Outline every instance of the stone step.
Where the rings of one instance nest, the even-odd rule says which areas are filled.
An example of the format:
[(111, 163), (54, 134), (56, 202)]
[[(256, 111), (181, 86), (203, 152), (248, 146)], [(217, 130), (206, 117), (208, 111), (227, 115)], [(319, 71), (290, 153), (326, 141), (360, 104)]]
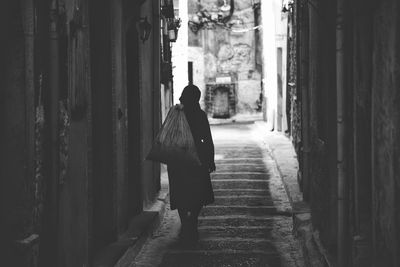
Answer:
[(260, 148), (260, 146), (256, 144), (239, 144), (235, 145), (229, 144), (217, 144), (215, 147), (216, 150), (220, 149), (223, 150), (243, 150), (259, 150)]
[(201, 250), (195, 251), (190, 250), (188, 251), (170, 251), (166, 253), (160, 266), (163, 267), (219, 267), (226, 266), (233, 267), (244, 266), (248, 267), (252, 266), (274, 267), (281, 267), (280, 255), (276, 252), (265, 252), (264, 250), (258, 251), (245, 252), (236, 250), (231, 250), (205, 251)]
[(237, 206), (273, 206), (274, 202), (271, 197), (265, 197), (261, 196), (261, 197), (252, 196), (248, 196), (244, 195), (246, 196), (234, 197), (221, 197), (219, 196), (215, 197), (215, 202), (211, 205), (215, 205), (230, 206), (230, 205)]
[(250, 206), (208, 206), (202, 210), (200, 214), (202, 216), (211, 216), (230, 215), (234, 215), (241, 216), (239, 215), (254, 216), (277, 215), (288, 216), (292, 216), (290, 210), (279, 210), (272, 206), (248, 207)]
[(257, 179), (259, 180), (251, 179), (220, 179), (212, 179), (213, 190), (214, 189), (237, 189), (241, 188), (252, 189), (261, 189), (269, 191), (269, 184), (268, 180), (262, 179), (264, 180)]
[(220, 226), (229, 227), (250, 226), (259, 226), (266, 225), (275, 221), (274, 216), (257, 216), (235, 215), (222, 215), (220, 216), (212, 216), (200, 217), (198, 223), (199, 227), (206, 226)]
[(262, 152), (261, 148), (259, 147), (254, 146), (254, 147), (241, 146), (231, 147), (226, 146), (224, 147), (216, 146), (215, 148), (215, 152), (218, 153), (227, 153), (240, 151), (244, 153), (245, 154), (247, 153)]
[(238, 226), (234, 227), (230, 226), (202, 226), (198, 228), (199, 232), (201, 238), (213, 238), (217, 237), (222, 238), (231, 238), (235, 237), (246, 238), (271, 238), (271, 232), (273, 229), (271, 224), (267, 225), (261, 226)]
[(248, 250), (255, 251), (259, 250), (268, 251), (272, 251), (276, 250), (273, 240), (262, 238), (243, 238), (239, 237), (223, 238), (214, 237), (210, 238), (201, 238), (196, 246), (196, 249), (201, 250), (224, 250), (229, 249), (238, 250), (244, 250), (244, 251)]
[(268, 171), (266, 166), (264, 165), (266, 164), (248, 163), (242, 163), (236, 162), (238, 163), (217, 163), (216, 170), (216, 174), (228, 172), (228, 173), (237, 172), (264, 172), (264, 173)]
[(216, 156), (215, 161), (218, 169), (218, 165), (221, 164), (261, 164), (259, 165), (264, 164), (264, 162), (262, 158), (241, 158), (243, 159), (237, 158), (224, 158), (221, 156), (222, 157), (217, 158)]
[(224, 158), (262, 158), (263, 156), (263, 152), (260, 150), (245, 150), (243, 151), (239, 149), (235, 150), (225, 150), (221, 149), (221, 150), (216, 149), (215, 152), (215, 154), (219, 155), (223, 155)]
[(211, 179), (213, 180), (230, 179), (240, 179), (259, 180), (268, 180), (270, 176), (267, 172), (216, 172), (211, 175)]
[(225, 189), (222, 188), (218, 189), (214, 189), (214, 192), (215, 196), (226, 196), (239, 197), (245, 195), (259, 196), (267, 198), (270, 197), (269, 191), (266, 189), (249, 189), (245, 188), (231, 189)]

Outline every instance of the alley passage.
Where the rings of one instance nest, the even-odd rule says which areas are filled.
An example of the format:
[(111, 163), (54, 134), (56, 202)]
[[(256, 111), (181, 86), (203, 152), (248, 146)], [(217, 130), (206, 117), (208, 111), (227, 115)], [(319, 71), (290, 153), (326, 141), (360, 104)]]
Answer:
[(180, 225), (176, 211), (167, 210), (165, 218), (160, 228), (144, 247), (131, 266), (166, 266), (170, 267), (213, 266), (303, 266), (299, 247), (291, 232), (292, 228), (292, 222), (289, 202), (275, 164), (262, 141), (254, 128), (254, 124), (230, 124), (213, 126), (212, 131), (216, 148), (216, 158), (217, 172), (212, 175), (212, 179), (215, 195), (215, 203), (204, 208), (199, 218), (199, 226), (200, 240), (196, 247), (186, 248), (179, 244), (177, 237)]

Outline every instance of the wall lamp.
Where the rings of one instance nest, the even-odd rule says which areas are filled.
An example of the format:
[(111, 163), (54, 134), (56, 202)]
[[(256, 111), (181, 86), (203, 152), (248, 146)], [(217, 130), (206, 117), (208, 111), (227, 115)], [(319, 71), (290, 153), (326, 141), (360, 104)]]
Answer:
[(253, 9), (255, 9), (260, 8), (261, 2), (261, 0), (251, 0), (251, 2)]
[(293, 7), (294, 3), (294, 1), (292, 0), (284, 0), (282, 4), (282, 10), (280, 10), (284, 13), (288, 12), (292, 12)]
[(181, 25), (181, 19), (179, 18), (176, 18), (172, 19), (167, 19), (168, 23), (168, 36), (170, 41), (172, 42), (176, 42), (177, 40), (178, 31)]
[(147, 17), (141, 18), (140, 19), (138, 23), (139, 38), (141, 39), (143, 43), (147, 40), (149, 39), (151, 33), (152, 27), (152, 25), (148, 22)]

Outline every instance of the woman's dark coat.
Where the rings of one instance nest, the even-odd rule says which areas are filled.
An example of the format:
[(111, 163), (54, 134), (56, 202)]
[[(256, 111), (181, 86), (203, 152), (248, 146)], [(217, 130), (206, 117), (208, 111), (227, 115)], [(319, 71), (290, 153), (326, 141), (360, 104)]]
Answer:
[(168, 165), (168, 173), (170, 188), (170, 203), (171, 209), (190, 209), (209, 204), (215, 201), (210, 177), (209, 170), (214, 164), (214, 147), (209, 124), (206, 113), (200, 109), (200, 107), (197, 102), (196, 104), (190, 105), (184, 104), (184, 111), (191, 130), (199, 157), (201, 162), (201, 166)]

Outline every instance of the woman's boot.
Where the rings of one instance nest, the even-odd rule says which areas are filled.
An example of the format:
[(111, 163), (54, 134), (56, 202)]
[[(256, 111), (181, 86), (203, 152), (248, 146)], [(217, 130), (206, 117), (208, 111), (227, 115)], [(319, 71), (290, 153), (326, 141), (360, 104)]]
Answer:
[(187, 210), (184, 210), (178, 209), (178, 213), (180, 218), (181, 224), (181, 228), (179, 234), (179, 238), (182, 240), (187, 239), (187, 238), (189, 234), (189, 221), (190, 221)]
[(200, 207), (190, 211), (190, 214), (188, 218), (189, 234), (190, 240), (193, 242), (197, 242), (199, 238), (198, 227), (198, 218), (201, 208), (202, 207)]

